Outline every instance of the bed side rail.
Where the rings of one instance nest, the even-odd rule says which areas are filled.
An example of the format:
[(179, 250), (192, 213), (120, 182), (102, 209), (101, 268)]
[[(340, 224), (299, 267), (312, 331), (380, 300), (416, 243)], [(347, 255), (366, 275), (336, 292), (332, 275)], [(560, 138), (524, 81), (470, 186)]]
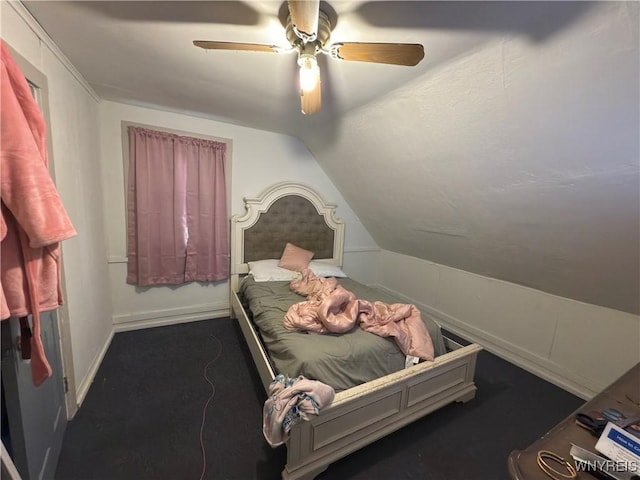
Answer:
[(238, 321), (250, 352), (266, 393), (268, 393), (270, 384), (275, 377), (275, 373), (261, 341), (251, 321), (242, 307), (242, 306), (236, 291), (231, 291), (231, 308), (234, 316)]

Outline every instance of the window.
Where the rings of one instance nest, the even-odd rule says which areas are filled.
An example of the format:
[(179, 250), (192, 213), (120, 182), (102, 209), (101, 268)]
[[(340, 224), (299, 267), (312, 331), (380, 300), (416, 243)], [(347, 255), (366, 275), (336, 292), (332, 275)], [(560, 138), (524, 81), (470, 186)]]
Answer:
[(129, 160), (127, 194), (127, 213), (128, 283), (143, 286), (170, 284), (175, 285), (193, 281), (207, 282), (224, 280), (229, 277), (227, 198), (225, 173), (227, 143), (133, 126), (128, 126)]

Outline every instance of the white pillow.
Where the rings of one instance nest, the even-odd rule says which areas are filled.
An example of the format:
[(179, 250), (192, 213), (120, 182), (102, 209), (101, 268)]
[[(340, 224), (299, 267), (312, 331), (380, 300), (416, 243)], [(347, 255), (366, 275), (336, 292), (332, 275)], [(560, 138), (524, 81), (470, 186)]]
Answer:
[(266, 260), (261, 260), (252, 262), (248, 262), (249, 268), (249, 274), (253, 276), (256, 282), (277, 281), (290, 281), (295, 278), (300, 276), (300, 273), (290, 270), (278, 267), (279, 259), (270, 259)]
[(348, 277), (338, 266), (332, 264), (317, 260), (311, 260), (308, 266), (316, 276), (321, 277)]

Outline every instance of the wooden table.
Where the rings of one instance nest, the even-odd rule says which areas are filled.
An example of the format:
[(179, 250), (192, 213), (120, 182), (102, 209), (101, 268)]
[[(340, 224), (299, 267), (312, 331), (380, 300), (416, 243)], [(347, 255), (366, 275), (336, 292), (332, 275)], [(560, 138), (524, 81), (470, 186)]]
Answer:
[[(538, 451), (543, 450), (548, 450), (558, 454), (573, 465), (573, 460), (569, 452), (572, 443), (596, 453), (595, 446), (597, 439), (589, 431), (575, 424), (575, 414), (579, 412), (602, 411), (608, 408), (614, 408), (629, 416), (640, 415), (640, 362), (602, 392), (586, 403), (560, 423), (524, 450), (516, 450), (509, 455), (508, 462), (509, 475), (512, 480), (549, 480), (548, 476), (541, 470), (536, 461)], [(578, 472), (578, 479), (591, 479), (597, 478), (585, 472)]]

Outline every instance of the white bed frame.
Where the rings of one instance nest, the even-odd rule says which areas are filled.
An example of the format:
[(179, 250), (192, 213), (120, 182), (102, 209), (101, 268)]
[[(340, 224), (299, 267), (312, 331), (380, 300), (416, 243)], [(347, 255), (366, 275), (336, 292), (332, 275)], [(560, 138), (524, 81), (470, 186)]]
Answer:
[[(466, 402), (474, 398), (476, 389), (474, 382), (476, 356), (483, 349), (477, 344), (462, 346), (445, 336), (445, 342), (448, 353), (437, 357), (433, 362), (424, 362), (403, 370), (337, 393), (332, 404), (321, 411), (319, 416), (310, 421), (304, 421), (294, 426), (287, 444), (287, 463), (282, 473), (284, 479), (311, 479), (323, 471), (333, 462), (416, 420), (452, 402)], [(249, 272), (244, 256), (245, 236), (276, 200), (289, 195), (298, 195), (312, 203), (333, 232), (333, 257), (323, 260), (342, 266), (344, 238), (344, 223), (334, 217), (335, 205), (326, 203), (318, 193), (304, 185), (288, 182), (273, 185), (256, 198), (245, 198), (246, 214), (231, 218), (231, 305), (232, 317), (237, 318), (266, 391), (275, 376), (266, 352), (254, 326), (240, 302), (237, 293), (241, 276)]]

